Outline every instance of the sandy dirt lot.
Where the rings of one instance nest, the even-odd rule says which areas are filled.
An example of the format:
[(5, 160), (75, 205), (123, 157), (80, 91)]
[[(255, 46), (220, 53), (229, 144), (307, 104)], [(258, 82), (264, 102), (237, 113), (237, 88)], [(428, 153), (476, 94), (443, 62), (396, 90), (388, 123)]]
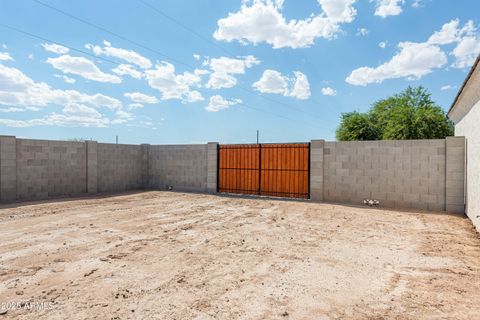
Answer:
[(455, 215), (392, 211), (339, 205), (161, 192), (144, 192), (104, 197), (29, 203), (0, 207), (0, 302), (3, 308), (1, 319), (312, 319), (480, 319), (480, 239), (468, 219)]

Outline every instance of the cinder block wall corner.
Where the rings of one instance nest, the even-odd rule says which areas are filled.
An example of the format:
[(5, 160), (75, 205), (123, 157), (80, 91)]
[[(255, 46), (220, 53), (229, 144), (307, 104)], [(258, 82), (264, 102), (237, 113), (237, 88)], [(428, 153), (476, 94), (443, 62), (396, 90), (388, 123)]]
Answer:
[(207, 147), (207, 193), (217, 193), (217, 173), (218, 151), (218, 142), (208, 142)]
[(445, 205), (445, 211), (455, 213), (465, 213), (465, 137), (455, 137), (446, 137), (446, 162)]
[(0, 136), (0, 202), (4, 203), (7, 202), (14, 202), (17, 197), (17, 165), (16, 142), (16, 136)]
[(324, 194), (323, 196), (324, 188), (324, 174), (323, 170), (324, 164), (324, 154), (325, 140), (311, 140), (310, 145), (310, 199), (313, 201), (320, 202), (324, 200)]

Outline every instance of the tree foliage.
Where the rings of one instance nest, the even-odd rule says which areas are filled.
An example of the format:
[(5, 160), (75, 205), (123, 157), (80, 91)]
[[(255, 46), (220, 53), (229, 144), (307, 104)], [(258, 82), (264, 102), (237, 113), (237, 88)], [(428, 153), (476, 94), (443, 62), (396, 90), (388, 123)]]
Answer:
[(431, 98), (431, 95), (424, 87), (409, 87), (400, 93), (374, 103), (371, 109), (367, 113), (362, 113), (355, 111), (341, 114), (341, 122), (336, 132), (337, 139), (341, 141), (364, 140), (398, 140), (421, 139), (441, 139), (454, 134), (454, 129), (453, 124), (447, 117), (445, 113)]

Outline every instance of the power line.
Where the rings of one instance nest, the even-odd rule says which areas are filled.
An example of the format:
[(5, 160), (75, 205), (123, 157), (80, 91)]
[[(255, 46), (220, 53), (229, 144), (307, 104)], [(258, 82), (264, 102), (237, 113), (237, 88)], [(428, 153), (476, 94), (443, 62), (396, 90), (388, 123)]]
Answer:
[[(168, 14), (143, 0), (136, 0), (143, 4), (151, 9), (155, 12), (164, 17), (168, 19), (189, 32), (190, 32), (202, 40), (211, 44), (216, 47), (220, 49), (227, 54), (232, 58), (236, 58), (236, 56), (215, 42), (204, 36), (194, 30)], [(264, 96), (260, 96), (264, 99), (274, 103), (283, 105), (287, 107), (292, 108), (292, 106), (274, 99)], [(247, 92), (256, 96), (259, 96), (257, 93), (247, 88), (238, 85), (239, 88)], [(318, 117), (318, 115), (300, 110), (296, 109), (296, 110), (311, 116)], [(308, 63), (313, 67), (314, 67), (312, 63)], [(307, 59), (305, 55), (303, 55), (305, 59)], [(313, 101), (318, 102), (319, 101)]]
[[(176, 62), (181, 65), (186, 66), (192, 69), (195, 69), (195, 67), (189, 64), (169, 56), (156, 50), (141, 44), (135, 41), (125, 37), (115, 32), (109, 30), (103, 27), (93, 23), (60, 9), (45, 3), (39, 0), (31, 0), (38, 4), (55, 11), (80, 22), (107, 33), (125, 41), (154, 53), (171, 60)], [(266, 96), (260, 95), (248, 88), (244, 87), (238, 84), (237, 87), (250, 94), (271, 102), (294, 110), (319, 119), (320, 120), (324, 120), (324, 119), (315, 114), (301, 110), (288, 104), (271, 98)], [(206, 41), (214, 43), (189, 28), (185, 26), (172, 17), (169, 17), (170, 20), (174, 21), (185, 28)], [(157, 9), (156, 12), (162, 15), (167, 16), (166, 14)], [(150, 5), (149, 5), (149, 7), (156, 8)], [(214, 44), (219, 47), (221, 46)]]
[(167, 59), (174, 61), (177, 63), (188, 67), (193, 69), (196, 68), (189, 64), (176, 59), (173, 57), (165, 54), (135, 41), (125, 37), (119, 34), (109, 30), (103, 27), (85, 20), (67, 12), (38, 0), (31, 0), (38, 4), (60, 13), (73, 19), (88, 25), (92, 27), (107, 33), (118, 38), (156, 54)]
[(0, 26), (14, 31), (34, 38), (44, 41), (56, 44), (67, 48), (73, 51), (75, 51), (92, 57), (110, 63), (114, 64), (118, 66), (120, 63), (114, 61), (109, 59), (97, 56), (84, 50), (78, 49), (63, 43), (56, 41), (37, 35), (31, 33), (11, 26), (0, 23)]
[[(61, 42), (55, 41), (45, 37), (41, 36), (7, 25), (0, 23), (0, 26), (14, 31), (40, 40), (52, 43), (63, 46), (69, 49), (86, 55), (91, 56), (116, 65), (120, 65), (120, 63), (104, 58), (96, 56), (86, 51), (78, 49)], [(260, 112), (268, 114), (287, 120), (297, 122), (301, 122), (310, 126), (318, 128), (322, 128), (312, 124), (308, 122), (297, 119), (290, 118), (285, 116), (264, 110), (253, 107), (242, 103), (244, 107)]]
[(147, 2), (143, 0), (136, 0), (151, 9), (160, 15), (168, 19), (174, 23), (181, 27), (187, 31), (193, 34), (202, 40), (209, 43), (218, 48), (228, 55), (235, 56), (235, 55), (228, 50), (206, 37), (197, 32), (193, 29), (161, 10)]

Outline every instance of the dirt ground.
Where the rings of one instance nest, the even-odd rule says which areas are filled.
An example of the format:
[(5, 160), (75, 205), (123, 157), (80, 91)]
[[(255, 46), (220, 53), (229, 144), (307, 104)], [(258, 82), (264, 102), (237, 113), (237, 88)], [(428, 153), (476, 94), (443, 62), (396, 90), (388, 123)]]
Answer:
[(144, 192), (105, 197), (72, 199), (44, 202), (26, 203), (0, 207), (0, 299), (1, 319), (260, 319), (480, 319), (480, 238), (467, 218), (456, 215), (392, 211), (330, 204), (162, 192)]

